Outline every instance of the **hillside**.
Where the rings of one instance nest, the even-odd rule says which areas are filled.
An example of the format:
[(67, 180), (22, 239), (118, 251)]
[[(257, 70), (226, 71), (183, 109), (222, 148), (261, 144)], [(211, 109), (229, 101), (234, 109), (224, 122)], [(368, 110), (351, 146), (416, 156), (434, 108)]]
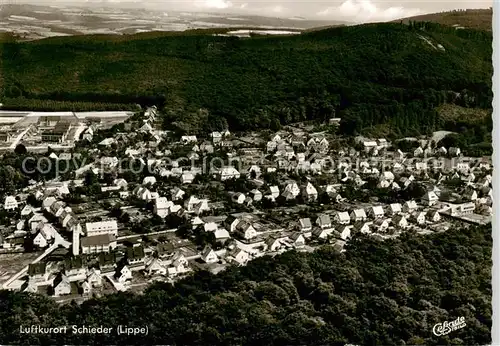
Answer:
[[(77, 304), (60, 306), (46, 296), (0, 291), (0, 342), (4, 344), (95, 344), (142, 345), (161, 344), (184, 345), (322, 345), (343, 346), (348, 343), (364, 345), (483, 345), (491, 343), (490, 329), (492, 321), (491, 292), (491, 227), (471, 227), (423, 237), (407, 234), (398, 239), (380, 241), (364, 236), (349, 241), (346, 253), (340, 254), (329, 245), (313, 253), (288, 252), (273, 258), (267, 256), (253, 261), (244, 267), (230, 269), (215, 276), (204, 272), (171, 285), (161, 284), (150, 287), (144, 295), (119, 293)], [(19, 334), (19, 326), (39, 325), (43, 327), (68, 326), (75, 325), (114, 327), (121, 325), (148, 328), (148, 335), (84, 334)], [(465, 318), (467, 326), (444, 336), (435, 336), (431, 331), (435, 324), (453, 320), (461, 316)]]
[(185, 130), (195, 133), (228, 126), (236, 130), (270, 126), (278, 121), (283, 124), (309, 119), (322, 120), (334, 116), (343, 117), (342, 130), (345, 134), (375, 131), (392, 135), (414, 135), (440, 129), (442, 121), (434, 108), (446, 102), (472, 107), (491, 108), (492, 46), (492, 33), (470, 30), (456, 30), (429, 23), (408, 26), (397, 23), (385, 23), (336, 28), (287, 37), (255, 37), (246, 39), (213, 36), (213, 31), (196, 30), (186, 33), (150, 33), (131, 36), (79, 36), (18, 43), (4, 43), (1, 47), (4, 83), (0, 87), (4, 105), (15, 108), (17, 104), (37, 106), (37, 100), (76, 101), (120, 103), (163, 103), (166, 111), (165, 124), (170, 127), (172, 123)]
[(398, 20), (396, 21), (402, 21), (407, 24), (411, 21), (426, 21), (438, 23), (444, 25), (455, 27), (461, 27), (465, 28), (492, 31), (492, 24), (493, 12), (491, 8), (489, 9), (477, 9), (457, 10), (438, 13), (428, 14), (411, 17)]

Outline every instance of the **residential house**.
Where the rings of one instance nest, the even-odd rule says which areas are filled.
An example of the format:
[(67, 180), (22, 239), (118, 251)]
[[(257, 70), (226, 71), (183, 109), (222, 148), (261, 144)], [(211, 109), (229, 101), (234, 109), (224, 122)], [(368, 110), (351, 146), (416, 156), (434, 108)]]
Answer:
[(18, 203), (15, 197), (13, 196), (6, 196), (4, 202), (4, 209), (7, 210), (14, 210), (18, 208)]
[(261, 192), (257, 189), (252, 189), (249, 194), (253, 201), (261, 201), (263, 196)]
[(345, 241), (350, 239), (351, 237), (351, 230), (353, 226), (345, 225), (339, 228), (339, 237), (343, 240)]
[(355, 222), (360, 221), (365, 221), (367, 218), (367, 216), (364, 209), (360, 208), (361, 209), (356, 209), (352, 211), (350, 215), (351, 221)]
[(248, 176), (253, 179), (256, 179), (260, 177), (261, 175), (261, 169), (260, 167), (256, 165), (252, 165), (247, 171)]
[(388, 219), (381, 218), (377, 218), (373, 223), (374, 227), (376, 227), (379, 232), (385, 232), (389, 227), (389, 223)]
[(329, 215), (325, 214), (321, 214), (317, 217), (316, 222), (316, 224), (322, 229), (331, 228), (332, 225), (331, 220)]
[(308, 232), (312, 230), (312, 226), (311, 221), (309, 218), (303, 218), (299, 220), (299, 228), (301, 232)]
[(439, 197), (436, 194), (436, 193), (432, 191), (428, 191), (422, 198), (422, 202), (426, 205), (429, 206), (433, 206), (439, 201)]
[(293, 198), (297, 197), (300, 193), (300, 189), (297, 184), (298, 183), (293, 182), (289, 182), (285, 187), (283, 192), (282, 195), (286, 197), (288, 195), (292, 196), (292, 198)]
[(175, 201), (183, 199), (185, 192), (181, 189), (178, 187), (176, 187), (171, 190), (171, 195), (172, 201)]
[(428, 211), (426, 216), (428, 220), (435, 223), (441, 221), (441, 216), (437, 210), (432, 210), (432, 209)]
[(90, 237), (98, 235), (107, 234), (111, 234), (118, 237), (118, 227), (116, 219), (108, 219), (108, 220), (96, 222), (92, 222), (86, 223), (85, 227), (87, 236)]
[(402, 208), (401, 204), (397, 203), (392, 203), (394, 204), (390, 204), (387, 208), (387, 214), (390, 216), (397, 215), (401, 213), (402, 212)]
[(318, 194), (318, 193), (315, 187), (309, 182), (303, 187), (302, 191), (302, 195), (305, 201), (309, 202), (313, 202), (317, 200)]
[(153, 185), (156, 184), (157, 181), (155, 177), (153, 176), (148, 176), (143, 179), (143, 185), (145, 185), (145, 186), (149, 184), (149, 185)]
[(33, 245), (39, 248), (44, 248), (48, 246), (48, 241), (45, 237), (41, 231), (33, 238)]
[(269, 195), (265, 196), (274, 201), (275, 199), (279, 197), (280, 193), (279, 188), (278, 186), (271, 186), (270, 185), (268, 194)]
[(425, 212), (421, 212), (415, 211), (411, 216), (412, 221), (418, 224), (419, 225), (424, 225), (426, 221), (426, 214)]
[(238, 247), (233, 248), (228, 254), (227, 259), (229, 259), (229, 261), (234, 262), (239, 265), (245, 265), (250, 259), (250, 254), (247, 252)]
[(376, 218), (380, 218), (384, 217), (384, 210), (382, 206), (373, 206), (369, 208), (369, 212), (368, 213), (371, 217)]
[(140, 270), (145, 269), (145, 264), (144, 260), (145, 258), (144, 247), (139, 245), (139, 246), (128, 247), (126, 250), (126, 257), (129, 269), (132, 270)]
[(218, 262), (218, 257), (214, 250), (209, 246), (207, 245), (204, 249), (201, 254), (201, 258), (204, 262), (209, 264)]
[(334, 217), (334, 221), (339, 224), (344, 225), (349, 224), (350, 222), (350, 217), (348, 212), (344, 211), (345, 212), (337, 212)]
[(403, 213), (410, 214), (416, 211), (418, 207), (416, 202), (412, 200), (408, 201), (406, 201), (403, 206), (402, 211)]
[(235, 203), (239, 204), (243, 204), (245, 201), (246, 197), (243, 193), (239, 192), (235, 193), (230, 193), (232, 201)]
[(197, 137), (193, 135), (189, 136), (183, 136), (181, 137), (181, 141), (183, 144), (196, 143), (197, 141)]
[(86, 280), (91, 286), (95, 288), (103, 286), (102, 285), (102, 279), (101, 272), (99, 269), (93, 268), (88, 271)]
[(395, 227), (403, 229), (406, 229), (408, 226), (408, 222), (405, 216), (397, 214), (398, 215), (394, 215), (392, 219), (392, 223)]
[[(86, 278), (88, 276), (86, 275), (87, 269), (84, 260), (81, 256), (75, 256), (77, 257), (70, 258), (66, 258), (64, 262), (64, 274), (69, 278), (74, 277), (81, 278), (82, 280)], [(71, 281), (75, 281), (74, 278), (73, 280), (69, 280)]]
[(64, 274), (58, 274), (54, 280), (53, 285), (53, 289), (54, 295), (55, 297), (59, 297), (65, 295), (71, 294), (71, 284), (68, 279)]
[(121, 264), (123, 265), (118, 266), (116, 271), (115, 272), (114, 277), (119, 283), (124, 284), (133, 278), (132, 272), (131, 271), (127, 265)]
[(423, 156), (424, 152), (422, 148), (420, 147), (419, 147), (415, 149), (413, 154), (415, 158), (416, 157), (420, 157)]
[(195, 177), (193, 173), (189, 172), (184, 172), (181, 177), (181, 183), (184, 184), (191, 184), (194, 180)]
[(361, 221), (359, 221), (355, 223), (353, 228), (356, 232), (365, 233), (370, 233), (370, 224), (367, 222)]
[(220, 169), (218, 174), (221, 181), (224, 181), (232, 179), (236, 179), (240, 178), (240, 174), (238, 170), (235, 168), (231, 166), (227, 166)]
[(170, 208), (175, 204), (171, 201), (168, 201), (166, 197), (160, 197), (156, 199), (155, 198), (154, 203), (153, 210), (154, 214), (160, 216), (158, 217), (164, 218), (169, 214), (170, 210)]
[(275, 252), (280, 250), (284, 248), (285, 245), (284, 240), (283, 238), (279, 238), (272, 236), (265, 241), (266, 246), (266, 250), (270, 252)]
[(325, 239), (329, 237), (332, 234), (333, 230), (332, 228), (318, 228), (320, 229), (315, 229), (312, 233), (313, 236), (318, 239)]
[(237, 224), (236, 229), (236, 233), (246, 240), (249, 240), (255, 237), (256, 237), (257, 233), (255, 229), (251, 224), (246, 221), (242, 221)]
[(303, 234), (298, 232), (294, 232), (290, 237), (290, 240), (295, 247), (298, 248), (305, 246), (305, 239)]

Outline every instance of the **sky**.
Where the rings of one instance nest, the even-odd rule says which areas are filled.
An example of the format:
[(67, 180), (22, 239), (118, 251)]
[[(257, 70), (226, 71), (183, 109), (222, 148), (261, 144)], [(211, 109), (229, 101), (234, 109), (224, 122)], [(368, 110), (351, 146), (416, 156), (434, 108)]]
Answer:
[(482, 0), (371, 0), (325, 0), (321, 1), (313, 0), (222, 0), (31, 0), (30, 3), (53, 4), (60, 2), (75, 4), (82, 4), (92, 2), (106, 2), (120, 7), (120, 3), (135, 3), (135, 7), (139, 6), (147, 9), (167, 11), (205, 11), (252, 15), (258, 15), (287, 18), (296, 17), (302, 17), (310, 19), (338, 20), (361, 23), (365, 22), (386, 21), (422, 14), (458, 9), (477, 8), (488, 8), (493, 6), (493, 0), (488, 1)]

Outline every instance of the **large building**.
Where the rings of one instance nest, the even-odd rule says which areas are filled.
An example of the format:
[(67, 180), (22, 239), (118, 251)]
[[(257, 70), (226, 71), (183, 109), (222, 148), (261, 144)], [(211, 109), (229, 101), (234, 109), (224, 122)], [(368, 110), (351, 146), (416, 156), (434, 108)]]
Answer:
[(60, 143), (65, 141), (69, 132), (71, 128), (71, 122), (61, 121), (57, 123), (53, 129), (43, 131), (41, 135), (43, 143), (44, 142), (51, 142)]

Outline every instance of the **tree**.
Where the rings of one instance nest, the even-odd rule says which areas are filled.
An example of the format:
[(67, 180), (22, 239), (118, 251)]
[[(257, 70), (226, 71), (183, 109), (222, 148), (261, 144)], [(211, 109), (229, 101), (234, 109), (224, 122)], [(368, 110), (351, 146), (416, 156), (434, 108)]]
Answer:
[(25, 145), (21, 143), (19, 144), (15, 147), (15, 148), (14, 152), (18, 155), (23, 155), (27, 153), (27, 150), (25, 146), (23, 146)]

